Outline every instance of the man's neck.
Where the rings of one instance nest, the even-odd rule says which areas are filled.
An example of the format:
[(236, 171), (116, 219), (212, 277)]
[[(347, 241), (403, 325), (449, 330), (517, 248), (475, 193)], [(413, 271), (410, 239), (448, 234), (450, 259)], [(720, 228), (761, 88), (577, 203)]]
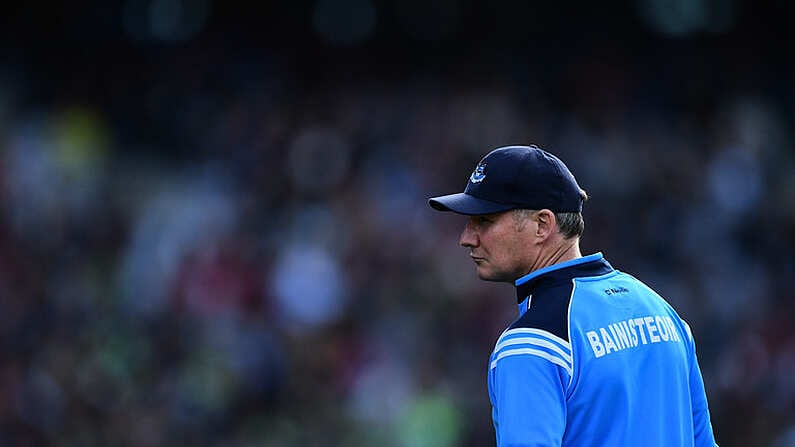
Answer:
[(581, 258), (582, 256), (579, 246), (579, 238), (572, 238), (562, 240), (546, 253), (542, 252), (528, 273), (538, 270), (545, 267), (571, 260)]

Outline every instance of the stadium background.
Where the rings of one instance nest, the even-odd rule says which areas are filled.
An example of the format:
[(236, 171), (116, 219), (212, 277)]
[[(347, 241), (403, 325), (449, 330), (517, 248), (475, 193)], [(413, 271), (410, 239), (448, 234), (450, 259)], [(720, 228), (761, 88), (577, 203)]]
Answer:
[(720, 445), (795, 447), (795, 152), (792, 147), (795, 82), (791, 52), (793, 9), (786, 1), (650, 0), (599, 2), (305, 0), (254, 6), (218, 1), (130, 0), (62, 5), (14, 1), (0, 19), (0, 445), (119, 446), (484, 446), (493, 442), (485, 383), (486, 359), (498, 334), (515, 313), (510, 286), (481, 283), (456, 241), (463, 220), (429, 210), (426, 197), (459, 190), (480, 156), (497, 145), (536, 142), (565, 159), (593, 199), (586, 206), (585, 253), (601, 249), (616, 267), (644, 279), (666, 296), (693, 327)]

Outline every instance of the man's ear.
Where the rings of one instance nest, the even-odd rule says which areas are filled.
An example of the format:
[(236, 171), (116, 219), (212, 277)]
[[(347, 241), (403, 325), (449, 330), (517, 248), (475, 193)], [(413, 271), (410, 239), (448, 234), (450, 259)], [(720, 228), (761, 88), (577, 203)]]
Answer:
[(537, 212), (535, 217), (538, 224), (536, 227), (536, 236), (540, 241), (544, 241), (557, 231), (557, 224), (555, 214), (548, 209), (542, 209)]

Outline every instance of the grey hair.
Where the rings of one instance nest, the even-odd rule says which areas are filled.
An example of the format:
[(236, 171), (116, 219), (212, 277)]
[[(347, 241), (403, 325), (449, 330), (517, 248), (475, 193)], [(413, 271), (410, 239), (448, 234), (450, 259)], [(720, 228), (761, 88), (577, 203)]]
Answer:
[(569, 239), (575, 237), (581, 237), (584, 232), (584, 220), (581, 212), (567, 212), (565, 213), (555, 213), (558, 228), (564, 238)]
[[(554, 212), (559, 232), (563, 235), (565, 239), (570, 239), (574, 237), (581, 237), (584, 232), (585, 225), (583, 216), (581, 212)], [(524, 227), (526, 219), (537, 210), (521, 209), (513, 209), (513, 215), (517, 230), (521, 231)], [(581, 188), (580, 193), (583, 202), (588, 200), (588, 194)]]

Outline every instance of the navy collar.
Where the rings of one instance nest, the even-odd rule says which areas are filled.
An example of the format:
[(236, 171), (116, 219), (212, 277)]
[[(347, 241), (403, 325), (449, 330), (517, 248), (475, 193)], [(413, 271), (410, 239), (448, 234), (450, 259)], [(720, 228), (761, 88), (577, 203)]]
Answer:
[(569, 280), (574, 277), (591, 276), (596, 276), (609, 273), (614, 270), (611, 265), (605, 260), (601, 252), (597, 253), (545, 267), (532, 272), (516, 280), (515, 283), (518, 303), (522, 303), (526, 297), (530, 295), (540, 284), (549, 280)]

